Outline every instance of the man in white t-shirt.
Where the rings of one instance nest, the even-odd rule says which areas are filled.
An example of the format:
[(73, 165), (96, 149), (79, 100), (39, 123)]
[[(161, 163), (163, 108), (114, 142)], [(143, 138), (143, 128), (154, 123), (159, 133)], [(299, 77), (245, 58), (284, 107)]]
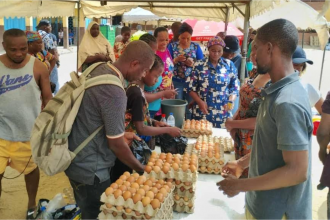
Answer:
[[(301, 77), (303, 73), (304, 73), (307, 67), (307, 63), (311, 65), (313, 65), (313, 61), (310, 60), (306, 58), (306, 54), (304, 50), (299, 46), (298, 46), (295, 51), (292, 57), (292, 59), (293, 65), (295, 70), (299, 71), (299, 76)], [(309, 100), (311, 107), (315, 107), (319, 114), (323, 113), (322, 112), (322, 105), (324, 101), (321, 95), (320, 91), (319, 91), (312, 86), (312, 85), (301, 80), (303, 86), (307, 92), (309, 97)]]

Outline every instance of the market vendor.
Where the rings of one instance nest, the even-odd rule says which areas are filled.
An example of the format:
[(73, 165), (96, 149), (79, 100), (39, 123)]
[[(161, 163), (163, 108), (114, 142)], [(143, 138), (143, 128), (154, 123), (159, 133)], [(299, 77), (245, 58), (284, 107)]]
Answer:
[(237, 69), (232, 61), (222, 58), (223, 49), (225, 45), (224, 41), (219, 37), (214, 37), (209, 41), (207, 45), (209, 52), (209, 56), (196, 63), (191, 75), (187, 80), (187, 90), (189, 94), (194, 100), (192, 118), (199, 121), (204, 115), (208, 121), (212, 122), (214, 127), (219, 128), (225, 128), (224, 124), (227, 118), (232, 116), (231, 111), (233, 107), (233, 102), (235, 99), (239, 89), (237, 75)]
[[(188, 102), (192, 101), (190, 97), (185, 90), (187, 77), (190, 76), (195, 62), (202, 60), (204, 56), (202, 50), (198, 44), (194, 42), (191, 42), (191, 38), (193, 33), (192, 27), (187, 23), (183, 23), (179, 29), (179, 41), (171, 44), (170, 43), (168, 49), (173, 59), (174, 66), (173, 79), (173, 84), (175, 89), (177, 89), (178, 95), (175, 97), (178, 99), (187, 100)], [(191, 114), (186, 110), (186, 118), (189, 119), (191, 118)]]

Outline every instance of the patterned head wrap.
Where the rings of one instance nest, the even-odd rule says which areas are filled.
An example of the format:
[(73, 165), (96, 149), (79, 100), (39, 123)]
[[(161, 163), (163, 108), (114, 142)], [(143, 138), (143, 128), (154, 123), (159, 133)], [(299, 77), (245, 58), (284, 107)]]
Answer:
[(41, 40), (42, 38), (38, 32), (26, 31), (26, 35), (28, 40), (28, 42), (33, 42), (40, 39)]
[(209, 48), (214, 45), (219, 45), (223, 47), (223, 49), (226, 45), (222, 38), (221, 38), (217, 36), (213, 38), (208, 41), (207, 48)]

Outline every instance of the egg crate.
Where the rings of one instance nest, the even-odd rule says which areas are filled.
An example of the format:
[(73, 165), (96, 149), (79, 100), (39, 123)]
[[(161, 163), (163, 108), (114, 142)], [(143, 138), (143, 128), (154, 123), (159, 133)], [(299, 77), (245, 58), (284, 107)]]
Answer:
[[(193, 120), (185, 120), (182, 127), (182, 131), (187, 133), (191, 132), (189, 133), (209, 134), (212, 134), (212, 130), (213, 126), (211, 122), (204, 120), (197, 121)], [(206, 125), (203, 130), (201, 127), (202, 127), (201, 124), (205, 124)], [(193, 125), (194, 123), (194, 126), (191, 125)], [(188, 125), (189, 123), (190, 125)]]
[(194, 197), (196, 189), (196, 183), (192, 183), (192, 185), (191, 186), (187, 186), (182, 183), (178, 185), (175, 185), (175, 188), (173, 192), (174, 195), (177, 195), (184, 198), (184, 197), (188, 197), (190, 198)]
[(194, 208), (195, 204), (194, 206), (195, 197), (191, 199), (187, 202), (185, 202), (183, 198), (180, 198), (180, 200), (174, 200), (173, 210), (180, 213), (188, 213), (190, 214), (194, 212)]
[[(204, 135), (200, 133), (188, 132), (183, 131), (182, 130), (181, 135), (186, 137), (189, 138), (197, 138), (201, 135)], [(207, 133), (210, 135), (212, 135), (212, 131), (211, 133)]]
[[(198, 173), (196, 169), (196, 172), (191, 172), (190, 170), (184, 171), (180, 168), (176, 171), (171, 167), (168, 173), (166, 174), (162, 171), (161, 171), (158, 173), (156, 173), (153, 169), (150, 173), (144, 172), (144, 174), (142, 174), (148, 178), (152, 177), (156, 179), (172, 179), (179, 180), (185, 182), (196, 182), (198, 177)], [(198, 168), (198, 164), (196, 168), (197, 170)]]
[(135, 212), (136, 211), (140, 213), (141, 214), (146, 214), (150, 216), (156, 216), (157, 213), (161, 210), (166, 209), (166, 207), (170, 207), (173, 202), (173, 193), (175, 186), (173, 186), (171, 190), (166, 197), (162, 203), (161, 202), (160, 208), (155, 209), (154, 210), (150, 203), (148, 205), (144, 207), (141, 201), (138, 201), (135, 205), (132, 198), (130, 198), (125, 201), (123, 197), (124, 196), (120, 196), (116, 199), (113, 193), (108, 196), (104, 193), (101, 196), (101, 202), (106, 203), (108, 203), (113, 206), (109, 209), (108, 207), (107, 210), (115, 211), (118, 211), (116, 207), (118, 206), (123, 207), (123, 210), (119, 210), (126, 214), (130, 215), (132, 214), (125, 211), (127, 207), (128, 208)]
[(170, 207), (169, 208), (165, 215), (160, 215), (153, 217), (146, 215), (138, 215), (140, 216), (132, 215), (128, 215), (122, 212), (118, 212), (110, 210), (105, 209), (101, 210), (100, 214), (98, 215), (98, 219), (101, 220), (118, 219), (122, 220), (123, 219), (136, 219), (140, 220), (144, 219), (157, 220), (169, 220), (173, 219), (173, 207), (174, 206)]
[(198, 156), (200, 152), (200, 150), (198, 150), (195, 148), (195, 144), (188, 144), (185, 150), (185, 153), (191, 154), (189, 155), (196, 154)]
[(234, 143), (232, 139), (228, 137), (226, 137), (222, 139), (224, 141), (220, 143), (224, 145), (224, 152), (227, 153), (234, 152), (235, 148), (234, 150)]
[(200, 169), (199, 170), (200, 173), (209, 174), (221, 174), (222, 170), (222, 166), (220, 169), (206, 169), (208, 168), (204, 169), (206, 170)]
[(212, 169), (215, 168), (221, 168), (226, 162), (227, 161), (223, 158), (218, 159), (210, 158), (199, 158), (198, 168), (199, 166), (199, 168), (204, 166), (205, 167), (211, 167)]

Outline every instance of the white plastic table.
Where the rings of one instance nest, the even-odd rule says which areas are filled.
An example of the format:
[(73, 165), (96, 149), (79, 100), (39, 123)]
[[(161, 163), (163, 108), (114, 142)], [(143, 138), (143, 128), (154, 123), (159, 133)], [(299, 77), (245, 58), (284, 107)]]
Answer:
[[(233, 198), (227, 198), (223, 193), (218, 190), (216, 183), (223, 180), (222, 175), (208, 174), (198, 174), (198, 178), (196, 188), (196, 193), (195, 206), (194, 213), (191, 214), (174, 212), (173, 219), (194, 219), (198, 220), (211, 219), (245, 219), (244, 209), (245, 203), (245, 194), (241, 193)], [(230, 137), (229, 133), (224, 129), (213, 129), (213, 136), (226, 136)], [(225, 159), (229, 161), (230, 160), (234, 160), (234, 154), (232, 153), (230, 154), (225, 154)], [(196, 142), (196, 139), (189, 138), (188, 143), (192, 143)], [(160, 151), (159, 147), (156, 151)]]

